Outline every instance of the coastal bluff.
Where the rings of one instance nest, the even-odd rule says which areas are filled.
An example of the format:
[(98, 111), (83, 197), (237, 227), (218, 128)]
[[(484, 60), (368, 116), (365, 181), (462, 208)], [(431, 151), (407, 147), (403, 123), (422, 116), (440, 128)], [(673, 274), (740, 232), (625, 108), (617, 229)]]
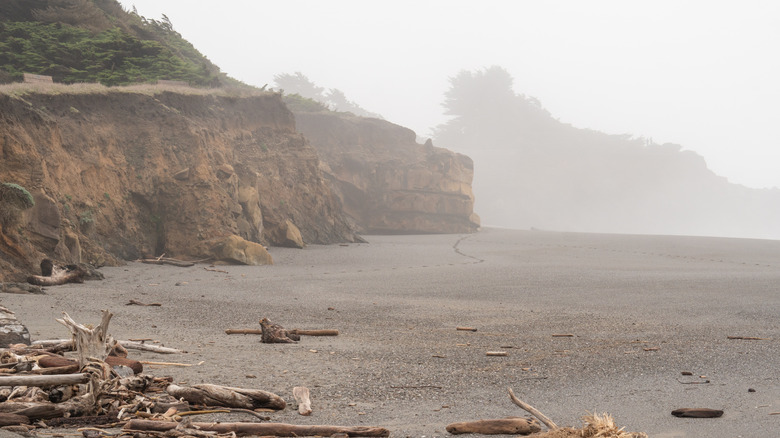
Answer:
[[(0, 229), (0, 281), (9, 281), (37, 271), (38, 262), (46, 257), (68, 263), (85, 262), (99, 266), (161, 255), (183, 259), (218, 259), (227, 242), (236, 242), (242, 257), (265, 250), (262, 246), (289, 245), (290, 226), (307, 245), (362, 241), (361, 232), (414, 233), (468, 232), (476, 230), (471, 189), (471, 159), (442, 149), (415, 144), (413, 132), (382, 121), (382, 129), (368, 131), (355, 148), (337, 153), (318, 137), (312, 141), (309, 121), (297, 117), (288, 109), (279, 93), (197, 89), (156, 86), (107, 87), (81, 85), (27, 86), (0, 91), (0, 182), (18, 184), (29, 191), (36, 205), (23, 211), (17, 224)], [(347, 137), (378, 123), (369, 119), (356, 118), (351, 124), (330, 122), (335, 137)], [(250, 259), (272, 262), (261, 254)], [(395, 137), (403, 131), (403, 142)], [(345, 178), (355, 181), (350, 188)]]

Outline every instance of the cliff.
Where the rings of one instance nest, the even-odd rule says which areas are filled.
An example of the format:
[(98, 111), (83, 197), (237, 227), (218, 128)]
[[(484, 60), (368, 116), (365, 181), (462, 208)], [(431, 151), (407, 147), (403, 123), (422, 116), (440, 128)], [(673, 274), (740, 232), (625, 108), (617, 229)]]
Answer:
[(110, 89), (55, 86), (39, 91), (7, 85), (0, 94), (0, 182), (16, 183), (28, 189), (35, 199), (35, 207), (27, 210), (18, 228), (0, 230), (0, 268), (7, 279), (20, 268), (30, 273), (44, 255), (68, 262), (84, 261), (99, 265), (116, 263), (121, 259), (162, 255), (191, 259), (214, 256), (214, 245), (233, 235), (250, 242), (276, 244), (290, 222), (298, 227), (305, 242), (322, 244), (357, 240), (324, 174), (316, 151), (296, 129), (294, 117), (277, 94), (265, 93), (235, 97), (222, 92), (199, 92), (185, 88), (172, 90), (156, 87)]
[(371, 233), (463, 233), (477, 231), (480, 219), (473, 212), (474, 198), (471, 187), (473, 164), (469, 157), (427, 144), (417, 144), (414, 131), (379, 119), (354, 116), (348, 113), (295, 111), (297, 129), (309, 139), (326, 164), (325, 173), (331, 178), (335, 191), (340, 198), (345, 210), (359, 231)]

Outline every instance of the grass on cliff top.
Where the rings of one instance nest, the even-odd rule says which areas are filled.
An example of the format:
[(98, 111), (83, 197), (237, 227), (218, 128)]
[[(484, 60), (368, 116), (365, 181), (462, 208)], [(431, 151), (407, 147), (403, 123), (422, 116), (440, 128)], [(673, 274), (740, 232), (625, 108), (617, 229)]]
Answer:
[(7, 95), (11, 97), (21, 97), (31, 94), (41, 94), (56, 95), (67, 94), (74, 95), (122, 93), (134, 94), (155, 95), (165, 92), (170, 92), (187, 95), (211, 95), (231, 97), (245, 97), (269, 95), (273, 92), (247, 87), (236, 87), (202, 88), (161, 84), (140, 84), (124, 86), (115, 86), (109, 87), (96, 83), (63, 84), (57, 83), (13, 83), (0, 85), (0, 95)]

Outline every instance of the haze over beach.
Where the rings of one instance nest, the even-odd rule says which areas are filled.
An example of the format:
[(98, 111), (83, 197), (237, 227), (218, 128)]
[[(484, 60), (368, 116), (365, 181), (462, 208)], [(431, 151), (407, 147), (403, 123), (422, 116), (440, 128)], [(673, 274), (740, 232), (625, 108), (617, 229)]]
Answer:
[(563, 1), (509, 2), (428, 1), (424, 2), (298, 1), (272, 2), (233, 0), (218, 3), (177, 0), (121, 0), (123, 6), (149, 18), (160, 19), (164, 13), (180, 33), (226, 73), (249, 84), (273, 86), (275, 74), (301, 72), (321, 87), (342, 89), (350, 99), (390, 121), (414, 129), (420, 137), (432, 136), (432, 128), (447, 120), (441, 105), (449, 80), (460, 71), (502, 66), (515, 78), (515, 92), (537, 98), (553, 117), (577, 127), (650, 139), (658, 144), (673, 143), (702, 155), (710, 169), (730, 182), (754, 188), (780, 187), (780, 130), (776, 129), (780, 114), (776, 103), (780, 98), (780, 58), (772, 55), (780, 50), (780, 30), (773, 21), (780, 13), (780, 4), (771, 1), (723, 2), (698, 1), (684, 2)]

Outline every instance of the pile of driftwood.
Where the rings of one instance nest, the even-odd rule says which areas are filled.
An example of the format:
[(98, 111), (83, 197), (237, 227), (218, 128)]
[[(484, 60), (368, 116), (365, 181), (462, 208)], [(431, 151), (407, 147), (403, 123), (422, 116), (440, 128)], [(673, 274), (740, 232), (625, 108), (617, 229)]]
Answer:
[[(107, 330), (112, 314), (104, 310), (101, 322), (95, 329), (79, 324), (66, 315), (58, 321), (70, 330), (73, 339), (38, 342), (31, 346), (19, 344), (0, 350), (0, 426), (25, 433), (31, 429), (50, 427), (78, 427), (86, 438), (111, 435), (170, 437), (186, 436), (205, 437), (247, 435), (274, 436), (390, 436), (387, 429), (375, 427), (310, 426), (261, 422), (268, 419), (260, 413), (284, 409), (287, 404), (282, 397), (267, 391), (205, 384), (186, 387), (173, 384), (170, 377), (159, 378), (143, 374), (143, 363), (127, 358), (127, 349), (142, 349), (164, 353), (179, 352), (173, 349), (112, 339)], [(198, 423), (189, 420), (192, 415), (216, 412), (240, 412), (251, 414), (253, 421), (229, 423)], [(301, 415), (311, 414), (309, 391), (304, 387), (296, 387), (293, 391)], [(120, 427), (122, 432), (105, 432)]]

